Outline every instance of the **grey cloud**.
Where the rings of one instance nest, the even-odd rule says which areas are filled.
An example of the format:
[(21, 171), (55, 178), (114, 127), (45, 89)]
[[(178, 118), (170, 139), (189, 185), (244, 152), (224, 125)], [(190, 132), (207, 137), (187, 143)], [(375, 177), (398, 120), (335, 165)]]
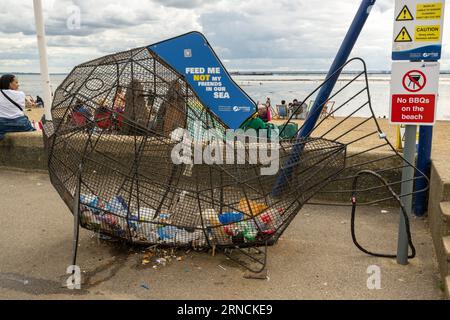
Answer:
[(393, 9), (395, 4), (395, 1), (389, 0), (378, 0), (376, 3), (375, 9), (378, 10), (383, 13), (384, 12)]
[[(107, 54), (149, 44), (193, 30), (203, 31), (229, 69), (296, 69), (325, 70), (332, 60), (342, 40), (360, 1), (350, 0), (332, 1), (280, 0), (121, 0), (44, 0), (50, 69), (69, 71), (75, 64)], [(0, 0), (0, 44), (2, 48), (0, 56), (0, 65), (17, 63), (7, 68), (27, 68), (37, 72), (37, 53), (32, 0)], [(374, 9), (352, 54), (366, 58), (370, 69), (389, 68), (392, 36), (393, 10), (394, 0), (377, 0)], [(67, 27), (67, 20), (74, 5), (81, 10), (81, 28), (73, 30)], [(449, 53), (444, 52), (442, 66), (448, 66)]]
[(186, 9), (188, 9), (197, 8), (202, 6), (207, 3), (212, 2), (211, 0), (210, 1), (198, 0), (154, 0), (155, 3), (158, 3), (164, 6), (171, 7)]
[(17, 52), (14, 51), (10, 52), (0, 52), (0, 60), (28, 60), (39, 59), (38, 54), (37, 52)]
[(288, 19), (286, 23), (282, 21), (268, 23), (264, 20), (259, 18), (232, 12), (208, 13), (201, 16), (201, 22), (207, 35), (209, 30), (211, 30), (211, 43), (221, 48), (226, 48), (221, 50), (225, 59), (259, 59), (263, 58), (284, 59), (294, 59), (307, 56), (319, 59), (331, 57), (334, 52), (330, 49), (339, 42), (334, 39), (328, 39), (335, 33), (339, 33), (338, 29), (327, 31), (326, 36), (307, 20), (300, 20), (290, 23)]

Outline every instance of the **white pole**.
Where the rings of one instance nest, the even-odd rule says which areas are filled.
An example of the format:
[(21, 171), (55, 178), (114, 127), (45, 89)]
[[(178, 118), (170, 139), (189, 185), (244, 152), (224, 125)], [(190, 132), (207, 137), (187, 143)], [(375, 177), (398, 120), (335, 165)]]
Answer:
[(48, 65), (46, 44), (44, 23), (42, 5), (42, 0), (33, 0), (34, 7), (34, 11), (36, 27), (37, 38), (40, 60), (40, 70), (42, 82), (43, 95), (45, 120), (51, 121), (52, 119), (51, 111), (52, 97)]

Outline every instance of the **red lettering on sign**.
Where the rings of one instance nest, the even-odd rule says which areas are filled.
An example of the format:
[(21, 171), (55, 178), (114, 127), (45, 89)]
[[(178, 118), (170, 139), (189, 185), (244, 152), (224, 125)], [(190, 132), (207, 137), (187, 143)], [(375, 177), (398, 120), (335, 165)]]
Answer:
[(431, 94), (429, 95), (393, 95), (392, 98), (391, 123), (406, 123), (429, 124), (433, 124), (435, 121), (435, 112), (436, 96)]

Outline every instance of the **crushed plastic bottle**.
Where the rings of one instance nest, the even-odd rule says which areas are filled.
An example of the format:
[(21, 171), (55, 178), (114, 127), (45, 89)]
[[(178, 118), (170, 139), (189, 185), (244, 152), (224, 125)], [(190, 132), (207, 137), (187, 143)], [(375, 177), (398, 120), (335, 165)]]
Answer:
[(159, 228), (158, 229), (158, 233), (160, 240), (165, 241), (169, 240), (174, 239), (179, 229), (177, 227), (171, 226), (167, 226)]
[(126, 217), (128, 214), (129, 207), (125, 200), (122, 196), (114, 196), (109, 202), (109, 211), (119, 216)]
[(149, 221), (147, 222), (153, 221), (153, 219), (157, 211), (151, 208), (150, 208), (143, 207), (139, 209), (139, 213), (140, 221)]
[(242, 213), (238, 212), (229, 212), (221, 214), (218, 217), (221, 224), (225, 225), (241, 221), (243, 220), (244, 216)]
[(267, 205), (263, 203), (259, 203), (255, 201), (246, 199), (247, 198), (244, 198), (240, 200), (239, 206), (239, 210), (245, 213), (246, 215), (251, 216), (256, 216), (268, 209)]
[(243, 233), (245, 239), (249, 242), (253, 242), (256, 238), (258, 233), (258, 229), (256, 224), (254, 221), (250, 220), (245, 222)]
[(223, 228), (216, 210), (212, 209), (207, 209), (202, 212), (203, 219), (208, 227), (209, 236), (213, 243), (221, 245), (227, 245), (232, 243), (231, 236), (227, 235)]

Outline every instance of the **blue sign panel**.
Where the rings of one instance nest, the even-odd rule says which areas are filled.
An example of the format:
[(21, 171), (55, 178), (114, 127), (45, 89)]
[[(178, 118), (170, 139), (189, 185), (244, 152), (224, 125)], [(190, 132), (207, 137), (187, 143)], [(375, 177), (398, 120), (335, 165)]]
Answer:
[(256, 104), (232, 79), (209, 44), (205, 37), (200, 32), (192, 32), (187, 34), (151, 45), (148, 48), (155, 53), (182, 75), (185, 75), (186, 79), (196, 93), (199, 97), (203, 104), (207, 107), (225, 123), (230, 129), (237, 129), (249, 118), (256, 113)]
[(430, 45), (409, 50), (393, 52), (392, 55), (392, 60), (417, 60), (432, 61), (436, 61), (441, 59), (441, 51), (442, 49), (441, 45)]

